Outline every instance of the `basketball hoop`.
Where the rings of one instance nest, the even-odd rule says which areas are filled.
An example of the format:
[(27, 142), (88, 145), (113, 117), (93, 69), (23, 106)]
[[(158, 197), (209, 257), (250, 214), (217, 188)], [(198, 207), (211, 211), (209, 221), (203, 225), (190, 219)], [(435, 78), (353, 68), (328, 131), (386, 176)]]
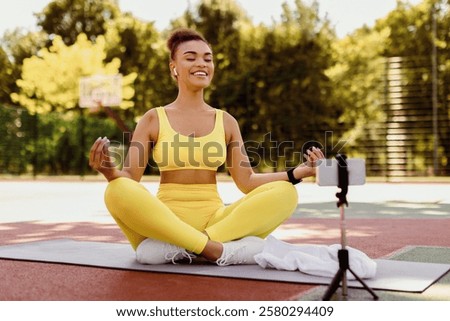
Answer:
[(114, 120), (119, 128), (124, 132), (132, 133), (125, 123), (115, 111), (110, 108), (119, 106), (122, 102), (122, 74), (117, 74), (115, 75), (95, 75), (87, 77), (81, 77), (79, 85), (79, 106), (82, 108), (88, 108), (92, 114), (103, 110), (107, 113), (107, 115)]
[(87, 77), (81, 77), (79, 85), (79, 107), (85, 108), (96, 109), (100, 107), (114, 107), (119, 106), (122, 102), (122, 74), (117, 74), (115, 75), (95, 75)]

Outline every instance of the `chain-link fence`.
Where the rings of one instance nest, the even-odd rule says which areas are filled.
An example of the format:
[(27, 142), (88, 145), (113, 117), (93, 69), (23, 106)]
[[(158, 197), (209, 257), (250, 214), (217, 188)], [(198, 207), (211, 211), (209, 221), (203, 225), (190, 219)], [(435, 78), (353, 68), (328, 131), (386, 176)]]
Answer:
[(120, 131), (112, 120), (103, 116), (93, 116), (87, 115), (87, 111), (80, 109), (64, 113), (54, 112), (45, 115), (31, 114), (25, 109), (15, 106), (0, 106), (0, 174), (20, 175), (24, 174), (71, 175), (83, 175), (91, 171), (88, 165), (88, 153), (91, 145), (97, 137), (107, 135), (113, 141), (120, 143), (123, 139)]

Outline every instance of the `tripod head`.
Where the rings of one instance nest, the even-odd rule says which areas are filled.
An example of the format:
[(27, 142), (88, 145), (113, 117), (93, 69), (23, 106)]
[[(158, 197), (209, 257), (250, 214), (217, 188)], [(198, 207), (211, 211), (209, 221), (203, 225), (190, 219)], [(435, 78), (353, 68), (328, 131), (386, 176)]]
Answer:
[(319, 186), (337, 186), (344, 189), (343, 193), (346, 195), (349, 185), (365, 185), (365, 163), (364, 159), (356, 158), (348, 158), (343, 154), (338, 154), (335, 159), (325, 159), (318, 165), (317, 170), (316, 181)]

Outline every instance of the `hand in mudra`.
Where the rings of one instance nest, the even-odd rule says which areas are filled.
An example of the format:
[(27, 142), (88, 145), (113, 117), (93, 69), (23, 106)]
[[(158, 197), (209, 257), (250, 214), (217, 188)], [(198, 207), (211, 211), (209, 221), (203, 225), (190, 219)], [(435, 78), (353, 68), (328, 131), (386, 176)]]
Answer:
[(315, 169), (318, 165), (319, 166), (321, 162), (325, 157), (323, 153), (320, 149), (316, 147), (313, 147), (308, 149), (304, 155), (306, 159), (306, 164), (307, 166)]
[(115, 165), (110, 156), (108, 148), (111, 142), (106, 137), (102, 137), (104, 138), (99, 137), (92, 146), (90, 150), (89, 159), (89, 163), (90, 167), (105, 175), (106, 176), (115, 169)]

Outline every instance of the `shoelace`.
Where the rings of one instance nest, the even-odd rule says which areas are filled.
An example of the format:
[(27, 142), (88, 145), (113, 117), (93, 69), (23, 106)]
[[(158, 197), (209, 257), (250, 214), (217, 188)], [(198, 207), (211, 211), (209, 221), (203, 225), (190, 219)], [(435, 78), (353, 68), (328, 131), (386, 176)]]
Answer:
[(185, 258), (189, 260), (189, 264), (191, 264), (193, 259), (196, 258), (196, 254), (189, 253), (185, 250), (172, 245), (168, 245), (168, 250), (165, 255), (165, 259), (172, 262), (173, 264), (177, 264), (176, 261)]
[[(244, 246), (234, 250), (223, 258), (219, 258), (216, 262), (217, 265), (220, 266), (227, 266), (233, 264), (242, 264), (246, 263), (246, 260), (244, 259), (240, 259), (239, 256), (240, 253), (245, 250), (246, 246)], [(239, 258), (233, 263), (228, 262), (235, 256)]]

